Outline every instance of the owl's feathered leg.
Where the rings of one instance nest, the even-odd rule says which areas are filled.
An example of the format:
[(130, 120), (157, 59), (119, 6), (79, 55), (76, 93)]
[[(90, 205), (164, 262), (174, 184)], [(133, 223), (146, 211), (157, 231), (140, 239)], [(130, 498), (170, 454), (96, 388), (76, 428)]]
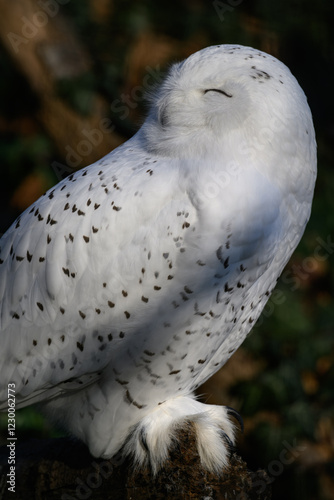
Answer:
[(141, 467), (149, 464), (155, 475), (169, 457), (169, 451), (177, 441), (177, 432), (191, 421), (195, 431), (198, 451), (203, 467), (212, 472), (219, 473), (228, 465), (230, 454), (235, 442), (235, 427), (228, 416), (236, 417), (242, 428), (242, 419), (236, 411), (228, 407), (204, 404), (197, 401), (194, 396), (181, 396), (166, 401), (155, 408), (140, 421), (134, 428), (123, 448), (124, 454), (133, 455), (135, 466)]

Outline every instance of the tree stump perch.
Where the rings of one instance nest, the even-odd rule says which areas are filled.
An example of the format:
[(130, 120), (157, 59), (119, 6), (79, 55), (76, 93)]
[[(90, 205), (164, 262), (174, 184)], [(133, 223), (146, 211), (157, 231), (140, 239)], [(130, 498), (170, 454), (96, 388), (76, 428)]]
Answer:
[(50, 500), (54, 499), (65, 500), (83, 499), (110, 500), (145, 500), (156, 499), (179, 500), (183, 499), (204, 500), (271, 500), (271, 490), (266, 472), (262, 470), (254, 472), (249, 471), (245, 462), (235, 453), (231, 455), (230, 466), (220, 476), (204, 471), (199, 461), (192, 427), (180, 430), (179, 439), (170, 453), (170, 459), (154, 478), (149, 469), (138, 471), (134, 470), (129, 459), (124, 460), (120, 455), (108, 460), (93, 458), (84, 444), (71, 438), (62, 438), (42, 440), (34, 439), (16, 445), (15, 482), (15, 496), (8, 489), (8, 449), (5, 445), (0, 450), (0, 500), (16, 498), (27, 500)]

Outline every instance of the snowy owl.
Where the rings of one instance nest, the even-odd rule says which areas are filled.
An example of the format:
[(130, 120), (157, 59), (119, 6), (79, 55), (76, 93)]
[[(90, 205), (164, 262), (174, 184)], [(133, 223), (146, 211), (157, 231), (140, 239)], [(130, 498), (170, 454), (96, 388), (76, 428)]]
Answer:
[(43, 195), (17, 219), (0, 240), (0, 331), (1, 411), (7, 408), (8, 384), (15, 388), (16, 408), (38, 403), (47, 416), (87, 444), (93, 456), (109, 458), (119, 451), (132, 456), (136, 466), (150, 466), (155, 474), (168, 458), (179, 428), (192, 421), (202, 467), (219, 473), (229, 462), (229, 443), (234, 441), (233, 409), (202, 403), (197, 400), (193, 391), (224, 365), (253, 327), (276, 284), (278, 278), (301, 237), (310, 214), (316, 174), (316, 144), (311, 114), (303, 91), (286, 66), (272, 56), (252, 48), (235, 45), (221, 45), (203, 49), (171, 67), (161, 87), (153, 94), (147, 119), (133, 138), (94, 164), (72, 174)]

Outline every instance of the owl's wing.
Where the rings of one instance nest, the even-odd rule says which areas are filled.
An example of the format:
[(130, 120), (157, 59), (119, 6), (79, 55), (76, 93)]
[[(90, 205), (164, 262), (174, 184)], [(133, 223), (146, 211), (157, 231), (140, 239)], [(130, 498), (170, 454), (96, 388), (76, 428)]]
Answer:
[(0, 365), (3, 408), (6, 404), (8, 383), (16, 383), (17, 403), (23, 406), (65, 391), (79, 389), (99, 378), (102, 369), (112, 356), (116, 357), (125, 332), (132, 332), (162, 296), (161, 281), (169, 282), (170, 268), (180, 249), (175, 239), (184, 235), (188, 224), (196, 220), (196, 212), (180, 183), (177, 162), (144, 158), (124, 157), (118, 153), (70, 176), (49, 191), (21, 215), (0, 240)]
[[(247, 265), (248, 289), (271, 264), (280, 235), (281, 214), (279, 207), (280, 198), (273, 186), (255, 172), (236, 178), (212, 197), (205, 185), (206, 176), (190, 169), (182, 161), (129, 154), (121, 150), (67, 178), (43, 196), (16, 221), (0, 241), (0, 327), (1, 343), (0, 366), (2, 390), (0, 400), (6, 405), (8, 383), (16, 383), (17, 402), (22, 406), (58, 395), (65, 391), (81, 389), (102, 377), (106, 365), (117, 366), (148, 342), (160, 351), (165, 331), (157, 333), (154, 326), (160, 322), (167, 323), (172, 315), (176, 330), (184, 321), (183, 308), (193, 303), (195, 310), (192, 314), (199, 315), (194, 297), (202, 297), (210, 310), (222, 302), (218, 297), (217, 283), (228, 289), (235, 280), (234, 302), (237, 308), (246, 293), (237, 287), (238, 276)], [(221, 341), (230, 333), (222, 328)]]

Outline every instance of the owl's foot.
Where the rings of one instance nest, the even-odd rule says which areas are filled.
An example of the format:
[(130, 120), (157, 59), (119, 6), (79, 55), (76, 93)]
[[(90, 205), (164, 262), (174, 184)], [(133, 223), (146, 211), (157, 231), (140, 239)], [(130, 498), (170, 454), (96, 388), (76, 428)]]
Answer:
[(192, 422), (196, 437), (197, 447), (201, 462), (204, 468), (219, 475), (228, 464), (230, 455), (235, 443), (235, 427), (228, 416), (236, 417), (242, 429), (242, 419), (236, 411), (228, 407), (202, 404), (190, 396), (182, 396), (163, 402), (137, 424), (126, 443), (124, 449), (124, 453), (133, 455), (136, 466), (140, 467), (150, 464), (155, 475), (169, 457), (169, 450), (176, 443), (178, 431), (187, 423)]

